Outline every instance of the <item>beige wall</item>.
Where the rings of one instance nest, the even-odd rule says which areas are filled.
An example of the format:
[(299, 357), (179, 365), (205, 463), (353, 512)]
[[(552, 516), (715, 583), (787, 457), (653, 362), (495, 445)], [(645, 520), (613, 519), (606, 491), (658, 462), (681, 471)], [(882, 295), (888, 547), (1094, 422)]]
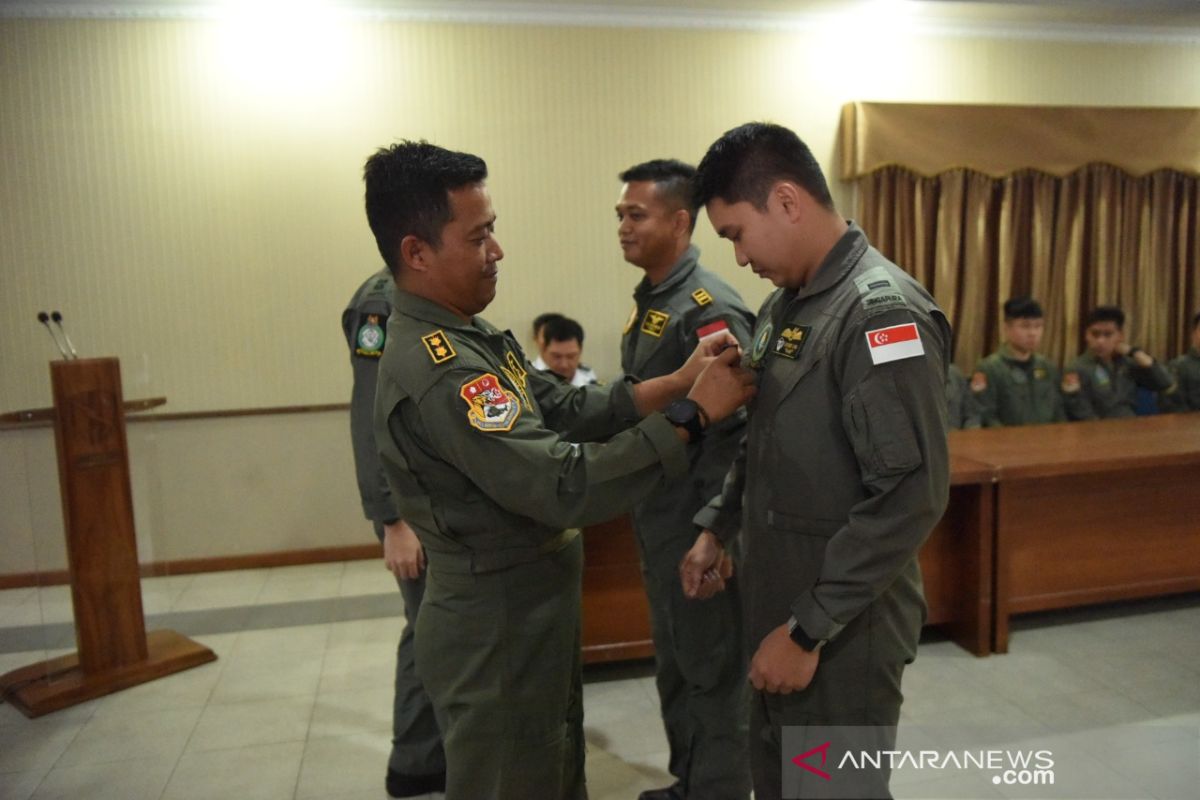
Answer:
[[(850, 100), (1200, 106), (1200, 43), (1090, 42), (914, 36), (816, 29), (794, 32), (543, 27), (361, 22), (337, 28), (343, 48), (308, 46), (298, 63), (272, 77), (223, 57), (228, 31), (210, 20), (4, 20), (0, 33), (0, 411), (48, 404), (50, 343), (33, 318), (39, 309), (61, 308), (83, 353), (121, 357), (126, 397), (168, 396), (166, 412), (340, 402), (349, 394), (349, 371), (337, 328), (341, 306), (362, 278), (380, 264), (361, 211), (361, 164), (373, 148), (404, 136), (478, 152), (490, 162), (500, 241), (507, 251), (498, 298), (486, 316), (523, 334), (532, 315), (550, 308), (577, 316), (589, 332), (584, 358), (606, 376), (617, 371), (617, 342), (637, 273), (618, 257), (612, 207), (620, 188), (614, 174), (635, 161), (664, 155), (696, 160), (720, 132), (747, 119), (771, 119), (795, 127), (831, 169), (839, 107)], [(141, 509), (159, 484), (162, 522), (143, 512), (137, 523), (155, 530), (154, 560), (362, 541), (343, 420), (316, 414), (281, 422), (259, 417), (208, 423), (198, 438), (190, 423), (160, 423), (155, 451), (134, 443), (134, 456), (158, 459), (134, 488)], [(18, 552), (21, 537), (57, 536), (55, 476), (39, 434), (0, 432), (0, 453), (35, 453), (28, 491), (0, 488), (0, 553)], [(728, 276), (755, 305), (768, 289), (736, 265), (704, 221), (697, 236), (708, 264)], [(234, 478), (277, 473), (259, 492), (237, 492)], [(834, 187), (842, 208), (853, 207), (847, 187)]]

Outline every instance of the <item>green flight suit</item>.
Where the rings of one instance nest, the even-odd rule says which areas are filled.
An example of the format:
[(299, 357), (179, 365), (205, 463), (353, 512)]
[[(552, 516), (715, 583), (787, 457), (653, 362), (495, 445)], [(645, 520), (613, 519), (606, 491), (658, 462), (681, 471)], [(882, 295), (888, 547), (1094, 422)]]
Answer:
[[(385, 327), (391, 310), (394, 282), (386, 269), (370, 277), (355, 293), (342, 315), (342, 327), (349, 349), (353, 375), (350, 420), (357, 481), (364, 514), (373, 524), (376, 536), (383, 542), (384, 524), (401, 516), (387, 484), (375, 442), (373, 415), (378, 368), (385, 344)], [(415, 671), (414, 630), (426, 581), (423, 574), (415, 579), (396, 579), (401, 592), (406, 623), (398, 641), (394, 684), (392, 749), (388, 761), (389, 770), (408, 777), (432, 775), (446, 771), (440, 735), (431, 702)]]
[[(952, 338), (945, 316), (922, 286), (872, 248), (860, 228), (853, 224), (827, 256), (808, 285), (798, 290), (776, 289), (759, 312), (749, 363), (759, 372), (758, 393), (752, 403), (744, 449), (727, 478), (724, 492), (695, 518), (725, 541), (743, 529), (742, 594), (750, 653), (768, 634), (791, 619), (813, 640), (826, 640), (813, 681), (805, 690), (786, 695), (757, 692), (752, 704), (750, 742), (755, 798), (769, 800), (782, 796), (786, 759), (799, 753), (782, 753), (782, 726), (827, 725), (877, 726), (875, 743), (894, 744), (902, 697), (900, 685), (905, 664), (912, 661), (926, 613), (917, 553), (947, 505), (949, 486), (945, 378)], [(789, 796), (806, 796), (801, 769), (790, 776)], [(887, 792), (884, 773), (874, 790)]]
[[(736, 578), (726, 591), (701, 602), (684, 597), (677, 567), (695, 541), (698, 531), (691, 518), (720, 491), (745, 429), (745, 412), (740, 412), (709, 428), (701, 442), (688, 445), (689, 479), (662, 486), (634, 508), (633, 519), (651, 615), (660, 708), (670, 748), (669, 769), (684, 797), (694, 800), (710, 798), (749, 798), (750, 778), (746, 754), (746, 675)], [(700, 337), (726, 329), (747, 349), (754, 318), (732, 286), (698, 265), (698, 249), (690, 246), (661, 283), (654, 287), (644, 278), (634, 292), (635, 307), (621, 341), (622, 371), (641, 380), (669, 374), (680, 367), (697, 346)]]
[(1015, 358), (1007, 346), (1003, 344), (1000, 349), (980, 361), (971, 380), (971, 388), (979, 405), (983, 427), (1036, 424), (1066, 421), (1067, 417), (1060, 388), (1059, 370), (1041, 355), (1036, 354), (1024, 361)]
[(1141, 386), (1156, 392), (1169, 388), (1172, 383), (1171, 375), (1163, 365), (1156, 361), (1148, 368), (1139, 367), (1128, 357), (1115, 354), (1111, 363), (1106, 363), (1088, 351), (1077, 357), (1067, 369), (1067, 373), (1075, 373), (1079, 379), (1079, 390), (1063, 393), (1068, 415), (1072, 420), (1082, 420), (1129, 417), (1135, 416), (1137, 388)]
[(1192, 348), (1187, 352), (1170, 361), (1168, 365), (1174, 381), (1173, 386), (1164, 391), (1160, 396), (1160, 409), (1165, 412), (1195, 411), (1200, 410), (1200, 349)]
[(580, 633), (582, 545), (572, 528), (607, 520), (646, 496), (663, 476), (680, 477), (688, 469), (685, 448), (674, 427), (658, 412), (638, 422), (630, 382), (575, 388), (532, 370), (515, 339), (476, 316), (468, 323), (428, 300), (397, 290), (376, 396), (376, 436), (387, 476), (404, 518), (419, 533), (428, 561), (426, 592), (417, 624), (417, 670), (431, 696), (444, 737), (448, 800), (584, 798)]
[(981, 427), (981, 418), (979, 406), (974, 393), (970, 390), (966, 376), (956, 364), (951, 363), (948, 369), (946, 385), (949, 427), (953, 429), (972, 429)]

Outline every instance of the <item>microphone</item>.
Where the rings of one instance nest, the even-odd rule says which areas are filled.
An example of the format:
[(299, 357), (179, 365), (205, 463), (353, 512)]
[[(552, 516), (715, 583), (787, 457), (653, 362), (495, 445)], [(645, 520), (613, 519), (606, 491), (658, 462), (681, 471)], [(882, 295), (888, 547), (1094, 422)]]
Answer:
[(78, 359), (78, 355), (62, 323), (62, 315), (56, 310), (51, 313), (51, 318), (57, 325), (61, 331), (71, 354), (71, 358)]
[(64, 360), (69, 360), (67, 352), (63, 347), (53, 329), (50, 325), (50, 316), (44, 311), (40, 311), (37, 316), (38, 320), (44, 325), (49, 332), (57, 348), (61, 354)]

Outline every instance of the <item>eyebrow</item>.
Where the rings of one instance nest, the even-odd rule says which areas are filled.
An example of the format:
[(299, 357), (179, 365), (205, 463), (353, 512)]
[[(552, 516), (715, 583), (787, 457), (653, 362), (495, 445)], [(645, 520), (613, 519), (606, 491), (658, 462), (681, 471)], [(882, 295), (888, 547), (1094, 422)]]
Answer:
[(732, 229), (736, 227), (732, 225), (726, 225), (717, 230), (718, 237), (727, 239), (731, 238)]
[(495, 224), (497, 216), (493, 215), (490, 219), (477, 225), (468, 232), (468, 235), (483, 232)]

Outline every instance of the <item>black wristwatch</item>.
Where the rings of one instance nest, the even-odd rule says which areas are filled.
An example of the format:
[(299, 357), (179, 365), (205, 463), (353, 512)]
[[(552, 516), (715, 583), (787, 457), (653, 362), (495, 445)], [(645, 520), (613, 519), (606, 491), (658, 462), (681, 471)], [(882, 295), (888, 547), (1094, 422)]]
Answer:
[(824, 639), (814, 639), (808, 635), (798, 623), (794, 616), (789, 618), (788, 623), (789, 636), (795, 643), (803, 649), (809, 652), (817, 652), (823, 648), (828, 640)]
[(704, 429), (699, 405), (693, 400), (685, 398), (671, 402), (663, 412), (667, 420), (672, 424), (685, 430), (688, 434), (690, 443), (698, 442), (703, 436)]

